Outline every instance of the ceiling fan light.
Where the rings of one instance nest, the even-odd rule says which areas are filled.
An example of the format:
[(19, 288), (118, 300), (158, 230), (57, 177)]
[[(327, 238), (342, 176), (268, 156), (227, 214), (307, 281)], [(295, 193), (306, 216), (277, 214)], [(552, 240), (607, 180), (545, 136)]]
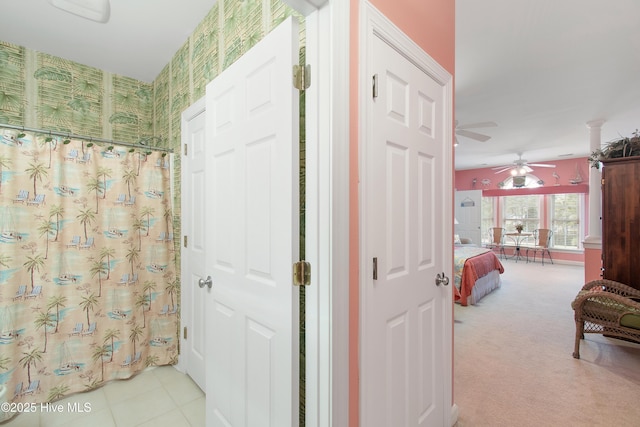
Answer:
[(55, 7), (65, 11), (90, 20), (102, 23), (106, 23), (110, 17), (110, 0), (48, 0)]
[(515, 168), (513, 169), (511, 169), (510, 173), (512, 176), (516, 176), (518, 174), (518, 170)]

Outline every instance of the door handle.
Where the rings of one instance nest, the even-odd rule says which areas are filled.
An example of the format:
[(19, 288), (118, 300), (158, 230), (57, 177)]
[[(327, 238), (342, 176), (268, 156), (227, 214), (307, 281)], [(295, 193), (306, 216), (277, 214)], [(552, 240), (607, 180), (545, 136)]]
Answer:
[(436, 286), (438, 286), (442, 285), (447, 286), (449, 283), (449, 279), (445, 274), (443, 271), (441, 274), (439, 272), (436, 276), (435, 282)]
[(207, 278), (206, 280), (201, 278), (200, 280), (199, 278), (198, 284), (200, 288), (202, 288), (206, 285), (210, 290), (212, 287), (212, 280), (211, 276), (207, 276)]

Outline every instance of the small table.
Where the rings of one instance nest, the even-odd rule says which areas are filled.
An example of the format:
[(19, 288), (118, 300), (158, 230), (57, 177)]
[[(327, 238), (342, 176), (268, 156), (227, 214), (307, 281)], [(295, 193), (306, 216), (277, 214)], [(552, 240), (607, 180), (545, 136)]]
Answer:
[(527, 232), (513, 232), (509, 233), (505, 233), (505, 235), (515, 242), (515, 251), (513, 256), (516, 260), (516, 262), (522, 258), (521, 251), (521, 246), (522, 242), (526, 240), (533, 235), (533, 233)]

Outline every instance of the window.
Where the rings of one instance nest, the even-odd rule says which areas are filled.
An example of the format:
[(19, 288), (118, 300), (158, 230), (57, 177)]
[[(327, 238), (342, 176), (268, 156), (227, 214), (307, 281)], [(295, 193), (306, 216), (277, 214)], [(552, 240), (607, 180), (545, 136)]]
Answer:
[(503, 206), (503, 226), (508, 233), (514, 231), (517, 224), (523, 224), (525, 232), (531, 232), (540, 227), (540, 208), (542, 196), (538, 195), (528, 195), (524, 196), (506, 196), (503, 198), (504, 202)]
[(580, 194), (556, 194), (550, 196), (549, 210), (550, 222), (553, 235), (551, 246), (557, 249), (579, 249), (581, 238), (579, 225), (581, 198)]
[(482, 243), (486, 244), (490, 243), (489, 230), (495, 226), (495, 197), (482, 197), (481, 208), (481, 235)]

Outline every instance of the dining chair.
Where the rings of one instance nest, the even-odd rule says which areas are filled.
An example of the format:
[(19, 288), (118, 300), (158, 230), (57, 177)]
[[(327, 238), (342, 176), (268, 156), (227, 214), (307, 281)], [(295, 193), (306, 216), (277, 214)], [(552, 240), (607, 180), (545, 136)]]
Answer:
[(549, 229), (536, 229), (533, 233), (534, 240), (534, 244), (528, 247), (526, 252), (527, 262), (529, 262), (529, 251), (533, 251), (533, 262), (535, 262), (537, 252), (540, 251), (542, 255), (542, 265), (544, 265), (544, 261), (545, 253), (546, 252), (552, 264), (553, 262), (549, 249), (550, 244), (553, 233), (553, 230)]
[(505, 229), (501, 227), (494, 227), (489, 230), (490, 243), (487, 244), (486, 247), (497, 251), (501, 254), (503, 259), (506, 259), (506, 253), (505, 255), (504, 245)]

